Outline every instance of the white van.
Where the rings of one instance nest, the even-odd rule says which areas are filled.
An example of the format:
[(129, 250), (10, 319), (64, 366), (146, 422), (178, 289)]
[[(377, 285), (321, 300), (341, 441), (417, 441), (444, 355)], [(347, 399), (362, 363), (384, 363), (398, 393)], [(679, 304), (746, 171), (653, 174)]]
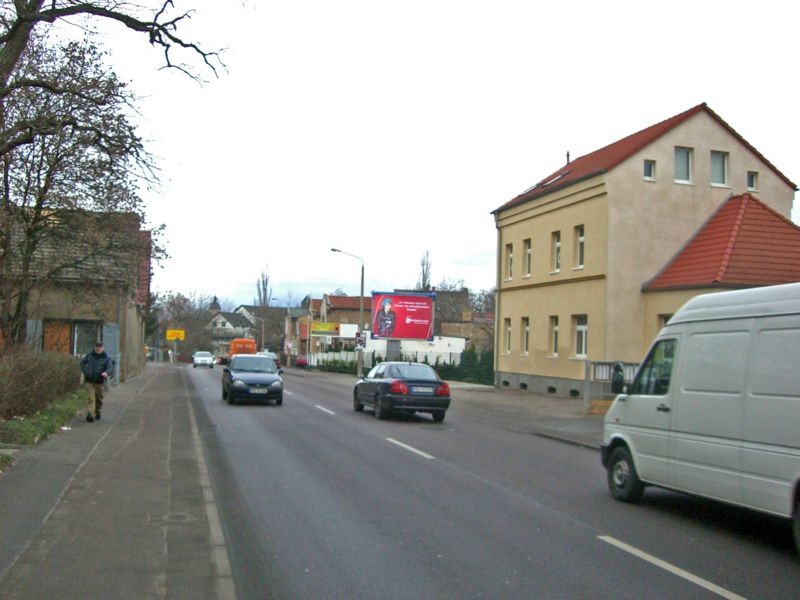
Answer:
[(612, 496), (621, 501), (636, 502), (648, 484), (698, 495), (793, 519), (795, 541), (800, 552), (800, 323), (800, 283), (702, 295), (689, 300), (659, 333), (632, 382), (614, 401), (605, 419), (602, 459)]

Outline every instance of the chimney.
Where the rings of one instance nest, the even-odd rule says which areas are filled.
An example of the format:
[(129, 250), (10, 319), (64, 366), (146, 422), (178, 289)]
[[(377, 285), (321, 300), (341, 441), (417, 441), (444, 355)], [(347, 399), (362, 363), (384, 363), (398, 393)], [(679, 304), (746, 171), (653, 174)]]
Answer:
[(570, 162), (570, 153), (571, 152), (567, 151), (566, 156), (566, 164), (569, 164)]

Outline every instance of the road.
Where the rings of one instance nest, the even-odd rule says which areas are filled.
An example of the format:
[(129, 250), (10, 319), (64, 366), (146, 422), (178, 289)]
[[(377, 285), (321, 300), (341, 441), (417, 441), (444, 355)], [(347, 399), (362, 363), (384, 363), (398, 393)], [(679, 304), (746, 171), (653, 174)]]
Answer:
[(351, 377), (287, 371), (284, 406), (231, 406), (221, 400), (219, 370), (188, 369), (186, 376), (219, 508), (238, 595), (242, 598), (710, 598), (788, 599), (800, 597), (800, 563), (794, 554), (790, 528), (784, 521), (671, 492), (648, 489), (641, 505), (625, 505), (609, 498), (598, 451), (528, 434), (504, 413), (487, 411), (485, 394), (476, 401), (467, 390), (457, 395), (444, 423), (435, 425), (426, 414), (414, 419), (376, 420), (369, 411), (353, 412)]

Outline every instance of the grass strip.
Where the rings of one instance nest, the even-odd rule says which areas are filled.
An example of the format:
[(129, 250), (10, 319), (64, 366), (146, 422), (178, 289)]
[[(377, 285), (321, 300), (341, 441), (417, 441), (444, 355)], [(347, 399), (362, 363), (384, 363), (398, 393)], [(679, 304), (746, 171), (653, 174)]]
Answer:
[[(87, 394), (84, 389), (80, 389), (50, 404), (45, 408), (32, 415), (24, 417), (16, 417), (10, 420), (0, 421), (0, 443), (4, 444), (29, 446), (39, 443), (57, 431), (65, 424), (72, 420), (85, 405), (87, 401)], [(2, 463), (0, 463), (0, 471), (2, 468)]]

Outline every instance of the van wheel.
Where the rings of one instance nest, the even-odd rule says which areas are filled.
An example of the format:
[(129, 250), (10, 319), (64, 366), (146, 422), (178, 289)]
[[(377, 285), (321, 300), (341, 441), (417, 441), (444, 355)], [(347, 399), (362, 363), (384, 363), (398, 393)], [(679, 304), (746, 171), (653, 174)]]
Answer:
[(796, 548), (798, 553), (800, 553), (800, 499), (799, 497), (795, 505), (794, 520), (794, 524), (793, 528), (794, 532), (794, 537)]
[(626, 446), (620, 446), (613, 450), (610, 456), (607, 472), (608, 485), (612, 497), (620, 501), (634, 503), (640, 499), (644, 491), (644, 485), (638, 477), (630, 452)]

